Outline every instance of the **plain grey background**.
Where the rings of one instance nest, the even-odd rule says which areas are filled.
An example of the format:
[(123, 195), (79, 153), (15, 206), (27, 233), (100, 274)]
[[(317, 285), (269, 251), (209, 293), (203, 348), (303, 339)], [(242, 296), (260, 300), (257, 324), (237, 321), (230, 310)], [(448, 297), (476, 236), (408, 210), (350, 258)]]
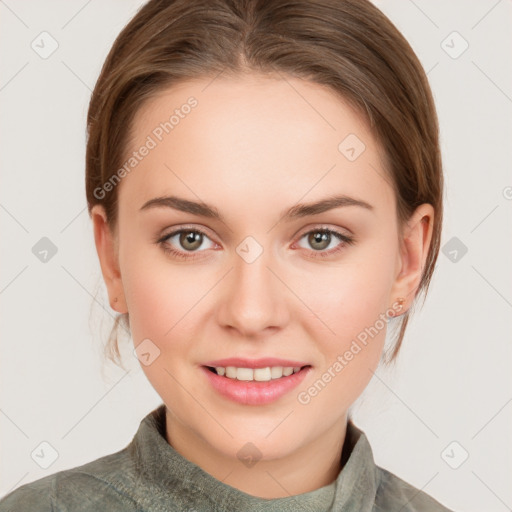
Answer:
[[(0, 292), (1, 320), (0, 497), (23, 484), (122, 449), (130, 442), (142, 418), (162, 402), (146, 379), (127, 339), (124, 353), (128, 372), (102, 361), (101, 346), (106, 339), (115, 314), (108, 306), (86, 206), (84, 183), (85, 121), (91, 91), (114, 39), (143, 2), (134, 0), (40, 1), (0, 0), (0, 160), (1, 178), (0, 199), (1, 245)], [(375, 2), (392, 20), (410, 42), (428, 73), (439, 113), (446, 184), (443, 247), (426, 304), (411, 321), (396, 370), (379, 369), (355, 408), (355, 422), (369, 436), (376, 462), (458, 512), (502, 512), (512, 508), (512, 442), (511, 330), (512, 292), (511, 250), (512, 164), (512, 4), (511, 0), (447, 1), (437, 0), (383, 0)]]

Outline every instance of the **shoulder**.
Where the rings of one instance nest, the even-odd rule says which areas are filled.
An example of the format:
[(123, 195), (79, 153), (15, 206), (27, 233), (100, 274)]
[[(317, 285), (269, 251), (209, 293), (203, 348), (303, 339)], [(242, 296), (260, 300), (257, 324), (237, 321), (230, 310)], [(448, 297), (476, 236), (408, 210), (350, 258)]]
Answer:
[(376, 496), (374, 512), (392, 511), (411, 512), (454, 512), (444, 506), (426, 493), (418, 489), (384, 468), (377, 466), (376, 465), (379, 479), (379, 484)]
[(72, 512), (85, 512), (102, 510), (117, 511), (136, 511), (137, 507), (130, 490), (133, 486), (134, 467), (126, 448), (118, 452), (102, 457), (80, 466), (55, 473), (21, 486), (0, 499), (0, 512), (51, 512), (63, 509)]

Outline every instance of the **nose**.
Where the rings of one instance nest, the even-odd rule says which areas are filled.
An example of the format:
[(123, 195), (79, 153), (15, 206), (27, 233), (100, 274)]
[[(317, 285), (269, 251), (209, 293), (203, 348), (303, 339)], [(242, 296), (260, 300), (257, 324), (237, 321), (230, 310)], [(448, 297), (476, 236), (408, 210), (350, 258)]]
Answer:
[(254, 338), (263, 335), (270, 330), (282, 329), (289, 320), (288, 300), (291, 294), (275, 269), (279, 266), (264, 250), (261, 255), (253, 261), (237, 254), (234, 258), (234, 266), (229, 274), (225, 277), (222, 286), (221, 300), (218, 311), (218, 320), (221, 326), (236, 331), (240, 337)]

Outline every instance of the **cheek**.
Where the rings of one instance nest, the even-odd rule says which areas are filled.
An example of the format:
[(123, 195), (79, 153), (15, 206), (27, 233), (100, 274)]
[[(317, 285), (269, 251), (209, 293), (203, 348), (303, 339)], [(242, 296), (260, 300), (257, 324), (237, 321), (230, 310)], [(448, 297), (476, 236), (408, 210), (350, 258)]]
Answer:
[[(308, 332), (308, 337), (314, 341), (319, 355), (319, 363), (316, 370), (298, 391), (297, 400), (312, 416), (323, 415), (326, 421), (334, 421), (341, 411), (346, 411), (362, 393), (371, 379), (379, 363), (385, 342), (387, 325), (385, 314), (386, 308), (382, 306), (383, 301), (375, 293), (376, 281), (369, 281), (367, 274), (352, 272), (345, 280), (340, 276), (329, 284), (329, 290), (338, 287), (334, 292), (316, 295), (316, 305), (311, 308), (317, 315), (302, 321), (303, 329)], [(385, 281), (380, 285), (385, 289)]]
[(174, 265), (165, 260), (165, 256), (146, 255), (133, 252), (126, 258), (123, 279), (130, 317), (130, 327), (135, 348), (139, 345), (151, 354), (152, 359), (146, 366), (141, 358), (141, 366), (148, 380), (172, 410), (188, 410), (187, 396), (177, 391), (180, 387), (177, 382), (187, 382), (187, 390), (195, 396), (200, 393), (199, 384), (189, 378), (188, 370), (181, 362), (192, 358), (193, 345), (189, 341), (198, 337), (195, 331), (201, 323), (197, 316), (201, 306), (199, 302), (210, 287), (209, 280), (180, 265)]
[[(390, 304), (390, 293), (393, 281), (395, 254), (392, 248), (371, 246), (362, 250), (336, 267), (330, 267), (324, 274), (317, 272), (309, 277), (303, 278), (300, 292), (310, 310), (306, 314), (298, 313), (298, 320), (311, 339), (315, 340), (322, 355), (321, 366), (319, 370), (320, 378), (324, 377), (331, 392), (326, 392), (318, 402), (334, 400), (349, 404), (362, 392), (373, 375), (371, 371), (378, 366), (386, 337), (387, 323), (386, 312)], [(323, 383), (318, 383), (320, 389)]]
[(133, 243), (128, 242), (125, 249), (121, 251), (120, 256), (122, 280), (130, 317), (130, 325), (135, 345), (145, 338), (157, 340), (164, 340), (173, 335), (173, 328), (186, 313), (186, 306), (197, 302), (196, 296), (201, 291), (187, 277), (190, 272), (186, 270), (184, 266), (174, 265), (168, 261), (160, 249), (150, 245), (137, 249), (141, 242)]
[(334, 343), (340, 344), (355, 336), (366, 327), (374, 324), (386, 311), (390, 304), (390, 292), (393, 284), (394, 254), (392, 250), (379, 249), (371, 248), (358, 252), (338, 265), (323, 269), (319, 267), (313, 272), (302, 272), (300, 287), (298, 295), (303, 298), (306, 305), (315, 315), (309, 313), (303, 317), (318, 328)]

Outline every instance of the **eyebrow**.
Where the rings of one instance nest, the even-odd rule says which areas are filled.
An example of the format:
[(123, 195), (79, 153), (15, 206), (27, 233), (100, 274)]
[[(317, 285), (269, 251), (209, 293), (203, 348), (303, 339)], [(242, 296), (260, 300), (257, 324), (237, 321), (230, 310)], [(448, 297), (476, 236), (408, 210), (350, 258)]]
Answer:
[[(288, 221), (318, 214), (340, 207), (353, 206), (361, 207), (370, 211), (374, 210), (372, 205), (362, 200), (343, 195), (335, 195), (315, 202), (295, 205), (287, 210), (281, 212), (281, 219)], [(216, 208), (203, 202), (197, 202), (174, 196), (163, 196), (150, 199), (139, 209), (143, 211), (155, 208), (170, 208), (195, 215), (218, 220), (224, 223), (224, 218)]]

